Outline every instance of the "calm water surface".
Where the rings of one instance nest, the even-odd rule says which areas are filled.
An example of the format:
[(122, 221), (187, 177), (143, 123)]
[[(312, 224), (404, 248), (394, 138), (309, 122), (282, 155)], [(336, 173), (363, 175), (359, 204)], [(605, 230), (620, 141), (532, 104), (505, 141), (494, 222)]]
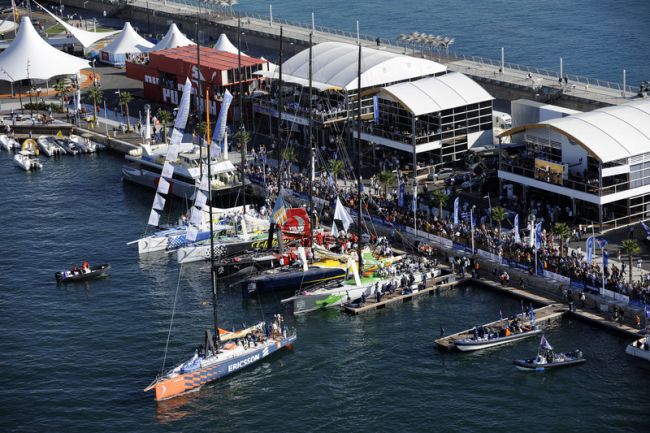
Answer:
[[(167, 364), (179, 362), (201, 342), (203, 328), (210, 325), (209, 276), (203, 263), (178, 269), (173, 258), (163, 255), (141, 260), (127, 243), (143, 233), (153, 194), (121, 182), (120, 173), (122, 158), (111, 154), (45, 160), (44, 171), (30, 174), (15, 168), (6, 152), (0, 155), (0, 224), (5, 230), (0, 246), (0, 360), (0, 426), (2, 431), (131, 432), (164, 431), (266, 432), (397, 431), (512, 431), (535, 426), (542, 431), (635, 431), (649, 419), (646, 405), (649, 368), (623, 354), (626, 339), (567, 319), (550, 330), (547, 337), (560, 350), (582, 349), (589, 361), (585, 366), (544, 374), (528, 374), (515, 371), (511, 359), (535, 354), (537, 341), (474, 354), (440, 353), (432, 346), (441, 325), (451, 332), (496, 319), (499, 309), (510, 313), (519, 310), (519, 302), (476, 287), (459, 289), (374, 314), (355, 318), (329, 311), (293, 320), (300, 338), (294, 350), (277, 355), (220, 383), (212, 384), (186, 396), (158, 404), (142, 392), (160, 368), (176, 289), (179, 293)], [(243, 303), (238, 288), (220, 286), (219, 310), (226, 326), (255, 321), (283, 309), (277, 298)], [(57, 287), (52, 273), (85, 258), (92, 263), (111, 262), (110, 279)]]

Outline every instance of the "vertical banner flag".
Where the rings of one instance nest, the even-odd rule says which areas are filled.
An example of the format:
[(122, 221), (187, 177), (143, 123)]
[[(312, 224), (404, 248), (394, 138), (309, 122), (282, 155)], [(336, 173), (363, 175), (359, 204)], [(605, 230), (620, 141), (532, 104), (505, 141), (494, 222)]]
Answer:
[(179, 104), (173, 131), (170, 141), (170, 144), (175, 145), (179, 145), (182, 141), (184, 130), (189, 116), (191, 97), (191, 91), (192, 87), (191, 82), (187, 77), (183, 90), (183, 93)]
[(454, 225), (458, 225), (459, 223), (459, 197), (456, 197), (455, 201), (454, 199), (454, 212), (453, 221)]
[(542, 222), (539, 222), (536, 227), (535, 232), (535, 245), (536, 249), (537, 249), (541, 248), (542, 244)]
[(587, 263), (591, 264), (593, 259), (593, 250), (594, 240), (593, 236), (590, 236), (586, 241), (586, 247), (585, 245), (586, 251), (586, 259)]
[(529, 228), (529, 246), (532, 247), (535, 245), (534, 225), (534, 221), (530, 221), (528, 228)]
[(413, 191), (412, 210), (414, 212), (418, 211), (417, 210), (417, 186), (415, 186)]
[(398, 203), (399, 208), (404, 206), (404, 197), (405, 189), (405, 185), (403, 182), (399, 184)]
[[(225, 149), (223, 144), (227, 123), (228, 111), (233, 99), (232, 95), (227, 89), (224, 93), (221, 104), (220, 110), (215, 128), (211, 139), (212, 145), (211, 151), (213, 155), (222, 154), (227, 156), (227, 149)], [(217, 146), (219, 150), (215, 149)]]
[(603, 270), (608, 267), (608, 254), (607, 250), (603, 249)]
[(641, 224), (642, 227), (646, 235), (646, 237), (650, 237), (650, 227), (642, 221)]
[(516, 214), (514, 220), (514, 239), (515, 243), (521, 243), (521, 241), (519, 231), (519, 216), (520, 215)]

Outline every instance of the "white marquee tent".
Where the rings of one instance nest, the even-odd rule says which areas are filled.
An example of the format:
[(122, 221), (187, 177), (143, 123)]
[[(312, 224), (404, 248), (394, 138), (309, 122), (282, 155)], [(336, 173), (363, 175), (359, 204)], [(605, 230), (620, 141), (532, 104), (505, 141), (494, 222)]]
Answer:
[(148, 52), (154, 47), (154, 44), (141, 37), (133, 28), (129, 22), (126, 22), (123, 29), (110, 44), (101, 49), (100, 54), (101, 61), (115, 65), (124, 65), (127, 55), (136, 55)]
[(0, 54), (0, 79), (13, 82), (25, 79), (32, 79), (47, 80), (56, 76), (78, 74), (81, 69), (90, 68), (89, 61), (65, 53), (49, 45), (37, 32), (31, 22), (29, 17), (23, 16), (15, 39), (7, 49)]
[[(238, 50), (236, 46), (231, 43), (227, 36), (223, 33), (221, 33), (217, 41), (213, 47), (214, 49), (219, 51), (226, 52), (234, 54), (238, 54)], [(247, 55), (242, 52), (242, 57)]]
[(35, 1), (33, 2), (50, 15), (57, 21), (81, 44), (86, 48), (91, 46), (100, 40), (114, 35), (120, 33), (120, 31), (98, 32), (89, 31), (74, 27), (58, 17), (47, 9)]
[(154, 51), (192, 45), (196, 44), (186, 37), (178, 28), (175, 23), (172, 23), (164, 37), (150, 50)]

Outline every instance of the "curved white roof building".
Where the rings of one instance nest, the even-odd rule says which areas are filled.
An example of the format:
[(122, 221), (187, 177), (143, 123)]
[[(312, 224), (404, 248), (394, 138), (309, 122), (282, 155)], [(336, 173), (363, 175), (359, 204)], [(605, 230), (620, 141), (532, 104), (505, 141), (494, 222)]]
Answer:
[[(444, 65), (429, 60), (402, 55), (364, 47), (362, 53), (361, 87), (365, 88), (381, 86), (417, 78), (445, 73), (447, 69)], [(346, 43), (326, 42), (312, 46), (313, 87), (322, 90), (333, 89), (349, 91), (357, 90), (358, 62), (358, 46)], [(305, 49), (288, 60), (283, 65), (283, 80), (307, 86), (309, 66), (309, 49)]]

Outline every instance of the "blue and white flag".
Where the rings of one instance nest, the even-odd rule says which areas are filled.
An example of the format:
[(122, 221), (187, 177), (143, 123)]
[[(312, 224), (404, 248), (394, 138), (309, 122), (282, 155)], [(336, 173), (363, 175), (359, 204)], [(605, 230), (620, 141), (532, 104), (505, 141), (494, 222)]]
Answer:
[(521, 243), (521, 240), (519, 232), (519, 216), (520, 215), (516, 214), (514, 220), (514, 239), (515, 243)]
[(454, 201), (454, 212), (453, 221), (454, 225), (458, 225), (459, 223), (459, 197), (457, 197)]
[(641, 224), (642, 227), (646, 234), (646, 236), (650, 236), (650, 227), (642, 221)]
[(585, 244), (586, 252), (586, 259), (587, 263), (592, 263), (593, 259), (593, 252), (594, 240), (593, 236), (590, 236), (586, 241), (586, 246)]
[(405, 183), (401, 182), (399, 186), (398, 199), (398, 205), (399, 207), (403, 207), (404, 205), (404, 199), (405, 187)]
[(597, 237), (599, 238), (596, 238), (596, 242), (597, 248), (601, 249), (605, 248), (608, 243), (608, 242), (605, 238), (601, 237)]
[(545, 337), (546, 336), (542, 336), (540, 343), (540, 347), (543, 349), (548, 350), (553, 350), (553, 348)]
[(470, 220), (471, 230), (474, 230), (475, 228), (477, 215), (472, 212), (470, 212)]
[(541, 248), (542, 244), (542, 222), (540, 222), (536, 225), (535, 236), (535, 248), (537, 249)]
[(184, 132), (189, 115), (191, 98), (191, 92), (192, 86), (191, 81), (187, 78), (183, 89), (183, 93), (179, 104), (174, 126), (170, 140), (170, 145), (177, 145), (181, 144)]
[(646, 305), (645, 308), (645, 317), (646, 319), (650, 319), (650, 309), (648, 305)]
[(413, 192), (412, 205), (412, 211), (415, 212), (417, 211), (417, 187), (415, 187)]
[(603, 271), (608, 265), (608, 254), (607, 250), (603, 250)]
[(232, 95), (227, 89), (223, 96), (219, 113), (211, 141), (211, 145), (219, 148), (218, 153), (215, 148), (214, 154), (226, 154), (226, 150), (224, 147), (224, 140), (227, 123), (228, 111), (233, 99)]
[(287, 219), (286, 211), (286, 207), (284, 201), (280, 196), (276, 200), (272, 213), (270, 217), (270, 221), (278, 225), (282, 225)]

